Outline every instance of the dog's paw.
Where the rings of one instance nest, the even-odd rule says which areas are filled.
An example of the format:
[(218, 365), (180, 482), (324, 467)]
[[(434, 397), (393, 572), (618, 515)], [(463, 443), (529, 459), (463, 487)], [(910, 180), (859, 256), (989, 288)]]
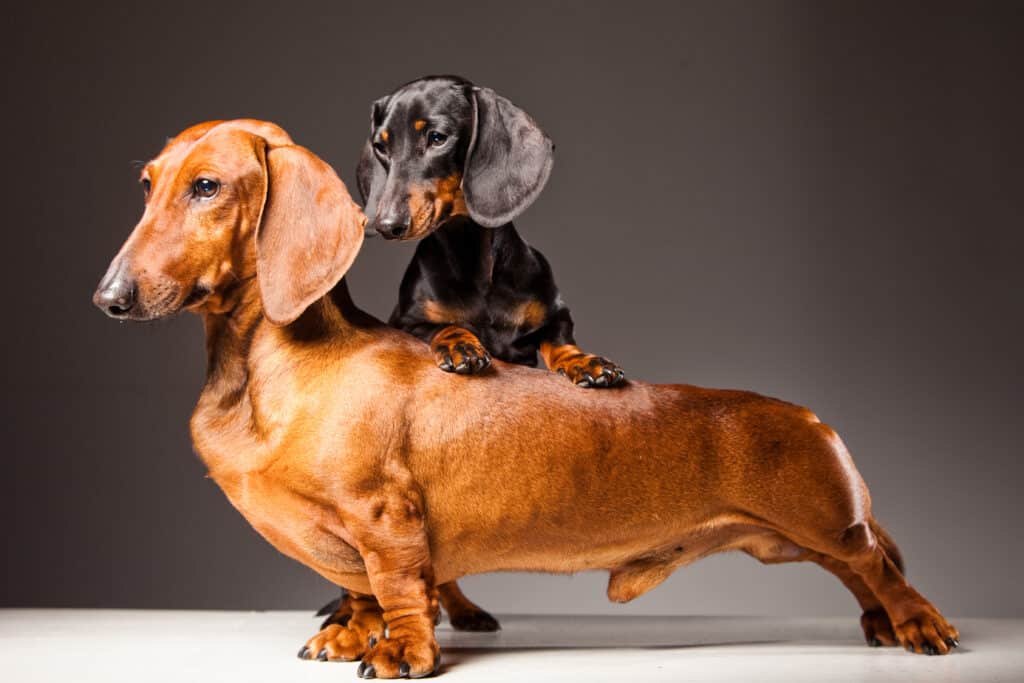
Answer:
[(440, 649), (434, 637), (428, 634), (421, 637), (403, 636), (378, 640), (362, 660), (356, 673), (362, 678), (423, 678), (433, 675), (440, 666)]
[(382, 638), (385, 628), (382, 616), (378, 613), (368, 613), (364, 611), (356, 618), (350, 618), (346, 625), (332, 624), (325, 627), (305, 644), (298, 653), (299, 659), (325, 661), (354, 661), (360, 659), (372, 646), (376, 641)]
[(449, 621), (453, 629), (461, 631), (476, 632), (494, 632), (500, 630), (500, 625), (497, 619), (484, 610), (478, 608), (475, 609), (457, 612), (449, 614)]
[(590, 354), (582, 354), (575, 357), (571, 357), (557, 367), (557, 372), (566, 377), (578, 386), (586, 388), (603, 388), (610, 387), (620, 384), (625, 378), (625, 372), (613, 362), (605, 358)]
[(475, 374), (479, 373), (488, 367), (491, 361), (491, 356), (474, 334), (468, 331), (457, 327), (447, 327), (436, 334), (431, 343), (431, 348), (438, 366), (442, 370), (459, 374)]
[(867, 642), (871, 647), (894, 646), (899, 644), (888, 615), (882, 607), (864, 612), (861, 617), (861, 625)]
[(893, 624), (893, 631), (897, 640), (907, 651), (919, 654), (940, 655), (947, 654), (959, 646), (959, 632), (935, 609), (928, 606), (921, 609), (920, 613), (898, 624)]

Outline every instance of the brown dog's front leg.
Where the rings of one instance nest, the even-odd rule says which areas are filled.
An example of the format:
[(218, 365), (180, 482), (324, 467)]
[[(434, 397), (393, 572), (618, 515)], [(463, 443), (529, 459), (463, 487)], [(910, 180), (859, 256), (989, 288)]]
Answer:
[(445, 371), (460, 374), (476, 374), (487, 368), (491, 361), (491, 357), (478, 338), (471, 332), (463, 328), (452, 325), (439, 330), (433, 337), (430, 343), (432, 351), (439, 368)]
[(439, 608), (424, 521), (422, 500), (417, 496), (407, 492), (375, 499), (369, 506), (369, 516), (352, 528), (357, 539), (373, 592), (382, 609), (387, 629), (386, 638), (377, 640), (363, 657), (357, 673), (362, 678), (424, 677), (433, 674), (440, 665), (440, 649), (434, 636), (434, 627)]

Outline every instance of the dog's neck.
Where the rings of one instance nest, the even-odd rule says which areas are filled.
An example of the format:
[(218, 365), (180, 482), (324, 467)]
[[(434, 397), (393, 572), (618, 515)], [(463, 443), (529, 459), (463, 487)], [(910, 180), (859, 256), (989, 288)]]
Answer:
[(427, 238), (434, 240), (452, 257), (450, 261), (457, 270), (469, 264), (473, 271), (454, 273), (459, 280), (478, 280), (486, 284), (492, 282), (496, 265), (506, 256), (510, 245), (522, 242), (513, 224), (509, 223), (495, 228), (488, 228), (480, 225), (467, 216), (460, 215), (449, 220)]
[[(272, 325), (264, 315), (256, 277), (242, 282), (232, 297), (232, 305), (225, 310), (214, 312), (208, 310), (202, 312), (206, 336), (207, 356), (207, 378), (196, 411), (197, 417), (207, 409), (214, 413), (234, 412), (257, 437), (263, 431), (258, 406), (253, 405), (249, 392), (250, 377), (258, 361), (252, 354), (254, 340), (261, 327)], [(344, 278), (332, 291), (308, 307), (295, 321), (276, 330), (300, 344), (330, 339), (333, 345), (344, 344), (358, 329), (382, 323), (355, 307)]]

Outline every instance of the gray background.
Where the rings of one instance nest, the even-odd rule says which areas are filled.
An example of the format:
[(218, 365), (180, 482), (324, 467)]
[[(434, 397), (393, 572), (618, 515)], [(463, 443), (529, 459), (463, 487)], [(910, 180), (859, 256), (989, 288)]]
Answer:
[[(753, 389), (810, 406), (842, 434), (872, 490), (876, 513), (902, 546), (913, 582), (949, 614), (1023, 616), (1021, 528), (1022, 288), (1022, 4), (646, 3), (405, 5), (286, 4), (140, 3), (94, 7), (18, 3), (6, 17), (4, 137), (4, 448), (0, 498), (6, 550), (0, 605), (313, 608), (334, 591), (308, 569), (278, 555), (230, 507), (191, 452), (186, 423), (203, 379), (203, 333), (194, 316), (146, 326), (117, 325), (89, 305), (93, 287), (141, 211), (134, 161), (147, 159), (181, 128), (204, 119), (252, 116), (274, 120), (337, 167), (350, 187), (372, 100), (422, 73), (457, 72), (499, 91), (532, 113), (557, 143), (555, 173), (540, 200), (518, 222), (521, 232), (550, 258), (585, 347), (618, 360), (634, 378)], [(857, 614), (853, 600), (833, 578), (813, 566), (762, 567), (744, 555), (715, 557), (679, 572), (664, 585), (626, 607), (605, 603), (603, 574), (562, 577), (500, 575), (466, 579), (465, 590), (494, 612)], [(370, 241), (349, 277), (356, 301), (379, 316), (388, 314), (413, 247)]]

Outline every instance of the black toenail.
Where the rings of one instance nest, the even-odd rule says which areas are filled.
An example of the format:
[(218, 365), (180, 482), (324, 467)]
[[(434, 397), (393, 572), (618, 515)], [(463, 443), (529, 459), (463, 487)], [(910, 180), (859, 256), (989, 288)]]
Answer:
[(377, 640), (376, 636), (372, 635), (370, 635), (368, 639), (368, 645), (371, 649), (372, 648), (377, 644)]
[(327, 655), (326, 648), (322, 648), (319, 652), (316, 658), (319, 661), (327, 661), (328, 657)]
[(375, 670), (373, 665), (369, 665), (364, 661), (360, 663), (360, 664), (357, 670), (357, 676), (364, 678), (375, 678)]
[(872, 647), (881, 647), (882, 645), (881, 641), (876, 637), (874, 637), (869, 640), (869, 645)]
[(299, 651), (297, 656), (301, 659), (305, 659), (309, 651), (308, 647), (307, 646), (303, 646)]
[(408, 663), (404, 661), (400, 663), (399, 672), (400, 676), (405, 677), (409, 676), (410, 672), (410, 667)]

